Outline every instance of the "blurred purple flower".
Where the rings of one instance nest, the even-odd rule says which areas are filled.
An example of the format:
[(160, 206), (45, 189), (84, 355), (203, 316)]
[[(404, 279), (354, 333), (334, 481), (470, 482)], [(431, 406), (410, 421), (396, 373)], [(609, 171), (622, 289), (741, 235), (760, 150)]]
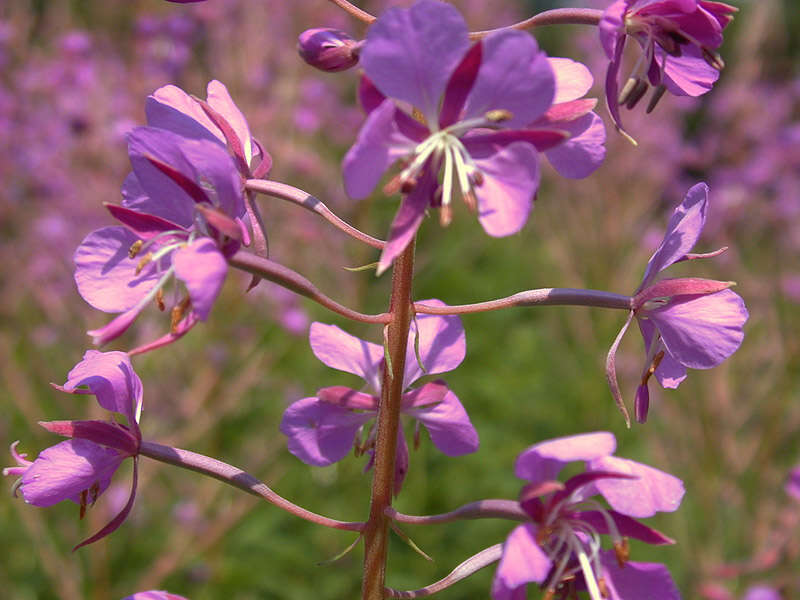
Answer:
[(14, 488), (20, 490), (25, 501), (36, 506), (46, 507), (68, 499), (80, 504), (80, 517), (84, 516), (87, 505), (93, 505), (97, 499), (109, 486), (112, 476), (124, 459), (131, 457), (134, 461), (132, 486), (128, 501), (116, 517), (98, 532), (77, 545), (75, 549), (94, 542), (114, 532), (127, 517), (134, 503), (138, 473), (137, 459), (141, 437), (138, 421), (142, 402), (142, 385), (130, 362), (128, 355), (122, 352), (103, 353), (93, 350), (85, 352), (84, 359), (72, 369), (65, 384), (56, 388), (72, 394), (93, 394), (102, 408), (125, 416), (126, 423), (98, 421), (56, 421), (39, 423), (49, 431), (71, 438), (42, 451), (33, 462), (26, 460), (26, 455), (16, 452), (17, 441), (10, 448), (18, 466), (4, 469), (2, 474), (21, 477)]
[[(619, 104), (632, 109), (647, 91), (648, 83), (656, 88), (648, 107), (649, 113), (666, 90), (676, 95), (700, 96), (710, 90), (724, 65), (716, 50), (723, 41), (722, 30), (732, 20), (735, 7), (719, 2), (704, 0), (615, 0), (605, 11), (599, 25), (600, 41), (610, 61), (606, 77), (606, 97), (610, 114), (618, 130), (624, 133), (619, 112)], [(618, 80), (624, 47), (629, 36), (634, 38), (642, 48), (642, 53), (620, 94)]]
[[(125, 598), (122, 600), (187, 600), (185, 597), (163, 591), (147, 591), (145, 592), (139, 592)], [(192, 1), (200, 1), (198, 0), (189, 0)], [(173, 2), (177, 0), (169, 0)]]
[(631, 313), (611, 347), (607, 359), (607, 376), (614, 400), (629, 421), (617, 382), (615, 359), (618, 346), (634, 315), (645, 342), (646, 358), (641, 381), (636, 393), (635, 413), (638, 423), (646, 422), (649, 405), (648, 380), (653, 374), (664, 388), (676, 388), (686, 378), (686, 368), (708, 369), (718, 365), (738, 349), (743, 339), (743, 327), (749, 315), (741, 297), (728, 289), (734, 283), (691, 278), (655, 280), (659, 273), (674, 263), (689, 259), (704, 258), (720, 254), (723, 250), (705, 254), (689, 254), (700, 235), (705, 224), (708, 200), (708, 186), (702, 182), (691, 188), (670, 219), (665, 236), (648, 263), (642, 282), (635, 292)]
[(785, 490), (787, 494), (800, 501), (800, 466), (797, 466), (790, 471), (789, 477), (785, 485)]
[[(531, 520), (514, 529), (506, 540), (492, 587), (492, 600), (525, 600), (527, 583), (539, 583), (548, 598), (560, 593), (565, 597), (585, 589), (593, 600), (617, 600), (645, 597), (661, 600), (679, 599), (679, 594), (666, 568), (659, 564), (630, 562), (627, 538), (631, 537), (650, 544), (670, 544), (675, 542), (659, 532), (640, 523), (636, 519), (677, 510), (684, 493), (684, 485), (676, 477), (637, 462), (612, 456), (617, 446), (614, 435), (605, 431), (552, 439), (532, 446), (519, 455), (515, 464), (515, 475), (531, 482), (520, 491), (520, 504)], [(566, 463), (585, 460), (586, 470), (561, 483), (555, 479)], [(601, 551), (601, 534), (611, 535), (613, 550)], [(593, 497), (600, 494), (611, 508), (604, 507)]]
[[(432, 0), (422, 0), (408, 9), (390, 9), (372, 25), (362, 48), (360, 62), (365, 72), (359, 92), (362, 107), (370, 114), (343, 162), (345, 188), (350, 198), (366, 198), (392, 164), (401, 160), (404, 169), (387, 186), (386, 193), (403, 192), (404, 197), (394, 220), (377, 271), (382, 273), (413, 238), (429, 206), (439, 207), (442, 224), (450, 223), (456, 185), (466, 205), (477, 212), (479, 221), (489, 236), (508, 236), (518, 231), (526, 223), (539, 182), (538, 152), (560, 147), (560, 152), (550, 155), (551, 162), (564, 165), (568, 176), (584, 176), (598, 166), (604, 153), (597, 149), (599, 121), (590, 116), (593, 103), (574, 102), (580, 83), (571, 89), (554, 75), (554, 66), (569, 66), (567, 62), (551, 63), (530, 35), (510, 30), (500, 31), (470, 45), (467, 26), (458, 11), (448, 4)], [(555, 100), (571, 102), (569, 108), (555, 114), (548, 113)], [(591, 134), (584, 137), (593, 149), (587, 152), (576, 138), (591, 128)], [(575, 135), (572, 146), (563, 143)], [(443, 169), (441, 186), (438, 176)]]
[[(288, 437), (288, 449), (302, 461), (315, 466), (327, 466), (345, 457), (365, 424), (375, 417), (380, 400), (384, 355), (382, 347), (347, 334), (336, 326), (313, 323), (310, 330), (310, 343), (315, 356), (330, 367), (358, 375), (368, 383), (366, 392), (339, 386), (319, 389), (316, 397), (301, 399), (290, 405), (284, 414), (279, 430)], [(464, 331), (458, 316), (418, 315), (410, 330), (403, 383), (402, 413), (418, 420), (415, 442), (418, 442), (419, 422), (426, 427), (435, 446), (447, 456), (458, 456), (476, 451), (479, 443), (478, 436), (457, 396), (440, 380), (427, 383), (418, 388), (410, 389), (411, 384), (424, 375), (438, 374), (455, 369), (464, 359), (466, 348)], [(408, 449), (401, 429), (398, 434), (394, 493), (399, 493), (408, 467)], [(362, 441), (355, 441), (356, 453), (372, 452), (375, 431), (373, 427)], [(426, 305), (444, 306), (440, 300), (427, 300)], [(421, 368), (414, 349), (417, 336), (419, 355)], [(366, 468), (373, 466), (371, 459)]]
[(782, 600), (783, 596), (778, 590), (771, 586), (762, 584), (758, 584), (749, 587), (742, 598), (742, 600)]
[(101, 228), (89, 234), (74, 253), (75, 279), (80, 294), (92, 306), (105, 312), (122, 313), (104, 327), (88, 332), (98, 345), (113, 340), (124, 332), (147, 304), (154, 302), (163, 310), (163, 288), (173, 275), (186, 284), (188, 296), (172, 310), (172, 333), (184, 332), (198, 320), (206, 320), (223, 283), (227, 270), (225, 257), (238, 249), (242, 236), (244, 208), (240, 180), (231, 158), (219, 144), (202, 139), (190, 140), (163, 129), (140, 127), (129, 135), (129, 150), (133, 171), (123, 183), (123, 205), (106, 205), (112, 215), (126, 226)]

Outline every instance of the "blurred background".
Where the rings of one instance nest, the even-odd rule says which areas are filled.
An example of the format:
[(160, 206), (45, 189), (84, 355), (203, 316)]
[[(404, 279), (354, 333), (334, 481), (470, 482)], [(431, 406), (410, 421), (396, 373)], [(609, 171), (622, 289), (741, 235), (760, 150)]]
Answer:
[[(514, 457), (527, 446), (551, 437), (603, 429), (616, 433), (619, 455), (648, 463), (684, 479), (687, 491), (681, 510), (649, 521), (679, 543), (654, 549), (633, 544), (632, 560), (666, 562), (685, 598), (732, 600), (757, 584), (768, 584), (787, 598), (800, 598), (800, 504), (783, 491), (790, 469), (800, 461), (800, 17), (794, 0), (743, 2), (720, 51), (728, 66), (713, 91), (700, 99), (665, 97), (651, 116), (641, 107), (623, 116), (638, 149), (610, 130), (606, 163), (586, 181), (566, 181), (546, 166), (535, 209), (526, 229), (512, 238), (489, 239), (461, 206), (448, 230), (429, 219), (421, 229), (415, 296), (458, 304), (538, 287), (582, 287), (632, 293), (673, 209), (691, 185), (703, 179), (711, 186), (710, 217), (696, 252), (731, 247), (717, 259), (674, 266), (670, 273), (737, 281), (751, 314), (742, 348), (716, 370), (694, 371), (676, 392), (653, 385), (649, 423), (626, 430), (607, 389), (602, 366), (625, 314), (578, 307), (518, 309), (464, 318), (469, 352), (463, 366), (446, 377), (481, 434), (479, 453), (450, 460), (423, 438), (396, 506), (409, 514), (438, 513), (481, 498), (516, 498), (521, 484), (512, 471)], [(296, 36), (308, 27), (333, 26), (363, 37), (364, 27), (323, 0), (216, 0), (185, 6), (154, 0), (13, 0), (0, 6), (0, 448), (18, 439), (30, 458), (57, 440), (35, 424), (41, 420), (105, 417), (92, 400), (52, 390), (91, 345), (85, 332), (110, 320), (84, 303), (73, 285), (71, 255), (89, 231), (113, 223), (101, 203), (120, 201), (120, 184), (129, 170), (124, 134), (144, 120), (144, 98), (169, 82), (203, 98), (209, 78), (223, 81), (276, 163), (270, 177), (306, 189), (363, 230), (384, 238), (397, 204), (379, 197), (355, 204), (343, 193), (339, 164), (364, 118), (353, 100), (358, 73), (322, 74), (305, 65), (295, 54)], [(11, 496), (12, 479), (2, 481), (0, 524), (5, 548), (0, 566), (0, 588), (13, 600), (117, 599), (144, 589), (167, 589), (193, 600), (236, 599), (336, 600), (359, 597), (361, 550), (330, 566), (317, 566), (353, 542), (353, 535), (308, 524), (213, 480), (142, 459), (137, 503), (126, 523), (110, 537), (72, 554), (71, 546), (104, 525), (127, 500), (131, 465), (122, 466), (112, 485), (82, 522), (72, 502), (41, 510)], [(306, 466), (290, 454), (277, 427), (286, 405), (327, 385), (360, 385), (355, 378), (327, 368), (314, 358), (307, 343), (308, 324), (317, 319), (377, 342), (380, 328), (351, 324), (266, 282), (245, 295), (248, 277), (232, 272), (210, 319), (178, 343), (133, 360), (146, 388), (142, 429), (146, 438), (219, 457), (258, 476), (284, 496), (315, 511), (344, 520), (361, 520), (367, 513), (370, 478), (362, 473), (364, 456), (322, 469)], [(332, 297), (369, 313), (386, 310), (389, 278), (342, 269), (375, 261), (377, 255), (300, 209), (262, 197), (273, 258), (304, 274)], [(427, 563), (396, 537), (391, 544), (388, 584), (402, 590), (427, 585), (482, 548), (504, 540), (513, 523), (485, 520), (404, 530), (435, 560)], [(548, 54), (583, 60), (594, 73), (600, 99), (606, 62), (594, 28), (571, 26), (533, 32)], [(457, 0), (472, 29), (498, 27), (562, 2)], [(624, 394), (631, 403), (643, 357), (639, 333), (630, 332), (617, 355)], [(160, 336), (168, 327), (168, 317), (153, 309), (108, 349), (126, 349)], [(493, 566), (440, 594), (441, 599), (487, 598)], [(360, 3), (373, 13), (400, 2)]]

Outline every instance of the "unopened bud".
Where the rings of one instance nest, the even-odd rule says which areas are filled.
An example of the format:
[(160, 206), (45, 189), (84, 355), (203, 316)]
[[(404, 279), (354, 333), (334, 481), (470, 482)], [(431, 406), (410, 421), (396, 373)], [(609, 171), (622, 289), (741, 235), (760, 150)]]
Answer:
[(360, 44), (345, 32), (329, 28), (314, 28), (302, 32), (298, 39), (298, 52), (306, 63), (322, 71), (333, 72), (345, 70), (354, 66), (358, 63), (358, 56)]

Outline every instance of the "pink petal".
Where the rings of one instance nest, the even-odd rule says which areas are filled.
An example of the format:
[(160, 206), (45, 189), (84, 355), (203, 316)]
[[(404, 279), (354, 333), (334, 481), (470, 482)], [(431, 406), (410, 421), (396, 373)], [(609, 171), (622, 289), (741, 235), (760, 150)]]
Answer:
[(172, 259), (176, 277), (184, 282), (188, 290), (192, 305), (192, 310), (202, 320), (206, 320), (221, 289), (227, 272), (227, 263), (214, 241), (209, 238), (201, 238), (174, 252)]
[(508, 537), (503, 546), (503, 553), (492, 584), (492, 600), (517, 600), (526, 596), (514, 594), (516, 590), (530, 582), (541, 583), (545, 580), (552, 566), (552, 562), (536, 541), (538, 528), (532, 523), (526, 523), (515, 528)]
[(207, 94), (208, 104), (215, 110), (230, 124), (238, 138), (244, 151), (248, 167), (253, 156), (253, 144), (251, 135), (248, 124), (244, 116), (233, 101), (225, 85), (217, 80), (213, 80), (208, 83), (207, 90)]
[[(719, 71), (708, 64), (699, 51), (694, 45), (682, 46), (682, 55), (678, 57), (667, 56), (664, 70), (663, 81), (670, 93), (681, 96), (699, 96), (708, 92), (719, 77)], [(665, 55), (662, 49), (657, 46), (656, 51), (658, 66), (653, 68), (659, 68)]]
[(662, 564), (654, 563), (626, 562), (624, 568), (620, 568), (612, 549), (601, 553), (601, 559), (603, 567), (603, 577), (610, 593), (610, 600), (628, 600), (632, 598), (656, 598), (660, 600), (681, 600), (680, 594), (666, 567)]
[(588, 461), (610, 455), (616, 450), (616, 442), (613, 434), (608, 432), (596, 432), (558, 438), (536, 444), (523, 451), (515, 461), (515, 472), (516, 476), (533, 482), (555, 480), (564, 464), (577, 460)]
[(567, 58), (548, 57), (548, 61), (555, 77), (555, 96), (552, 102), (554, 104), (573, 101), (584, 96), (591, 88), (593, 84), (593, 78), (588, 68), (583, 64)]
[[(658, 545), (674, 544), (675, 541), (656, 530), (647, 526), (624, 514), (612, 510), (603, 512), (613, 520), (618, 531), (622, 536), (636, 539), (649, 544)], [(586, 522), (600, 534), (611, 534), (606, 517), (599, 511), (586, 511), (578, 513), (574, 518)]]
[(163, 591), (146, 591), (144, 592), (139, 592), (125, 598), (122, 600), (189, 600), (181, 596)]
[(311, 324), (309, 335), (310, 345), (315, 356), (322, 362), (329, 367), (357, 375), (363, 378), (370, 386), (373, 392), (380, 392), (380, 368), (384, 355), (383, 348), (379, 345), (368, 342), (347, 333), (337, 326), (316, 322)]
[[(453, 370), (460, 365), (466, 355), (466, 343), (464, 330), (460, 318), (455, 316), (416, 314), (416, 323), (412, 321), (406, 355), (404, 382), (405, 389), (420, 377), (426, 374), (437, 374)], [(436, 299), (419, 301), (424, 305), (440, 307), (446, 304)], [(420, 359), (425, 370), (421, 370), (415, 350), (415, 345), (418, 345)]]
[(148, 125), (172, 131), (188, 138), (197, 139), (206, 139), (226, 143), (223, 134), (213, 123), (200, 106), (192, 97), (183, 90), (173, 85), (167, 85), (156, 90), (148, 99), (145, 106)]
[(117, 351), (107, 352), (88, 350), (81, 361), (70, 371), (62, 390), (68, 392), (73, 392), (80, 386), (87, 386), (91, 393), (95, 395), (99, 404), (107, 410), (120, 413), (128, 417), (130, 426), (136, 422), (135, 415), (139, 412), (143, 395), (142, 381), (134, 370), (127, 353)]
[[(403, 409), (404, 413), (417, 419), (424, 424), (430, 435), (431, 440), (440, 451), (449, 456), (459, 456), (477, 451), (479, 444), (478, 434), (471, 422), (463, 406), (455, 394), (447, 388), (443, 381), (429, 383), (414, 391), (413, 408)], [(433, 404), (429, 404), (434, 398), (439, 399)], [(445, 392), (443, 397), (441, 391)]]
[(585, 178), (595, 171), (602, 163), (605, 157), (606, 151), (605, 147), (606, 135), (605, 127), (601, 118), (593, 112), (570, 122), (553, 123), (553, 126), (571, 134), (570, 138), (552, 148), (545, 151), (546, 157), (559, 174), (565, 177), (576, 179)]

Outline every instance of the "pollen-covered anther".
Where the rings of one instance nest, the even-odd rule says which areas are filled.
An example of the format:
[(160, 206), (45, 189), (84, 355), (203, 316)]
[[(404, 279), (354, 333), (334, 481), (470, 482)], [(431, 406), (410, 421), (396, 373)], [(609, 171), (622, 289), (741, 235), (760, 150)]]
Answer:
[(134, 242), (130, 247), (128, 253), (129, 258), (133, 259), (137, 256), (145, 242), (141, 239)]
[(443, 228), (449, 226), (452, 221), (452, 206), (448, 203), (444, 204), (440, 207), (440, 224)]
[(545, 591), (544, 596), (543, 594), (542, 600), (551, 600), (555, 597), (556, 591), (553, 587), (548, 587)]
[[(620, 568), (623, 568), (628, 561), (630, 556), (630, 547), (627, 538), (623, 538), (619, 541), (614, 543), (613, 547), (617, 562)], [(605, 593), (603, 597), (607, 597)]]
[(153, 256), (153, 252), (149, 252), (143, 256), (138, 263), (135, 272), (136, 275), (139, 275), (144, 268), (152, 261)]
[(191, 299), (187, 296), (177, 305), (171, 310), (171, 323), (170, 330), (173, 334), (177, 333), (177, 327), (191, 306)]
[(164, 311), (166, 307), (164, 301), (164, 297), (163, 288), (159, 288), (156, 293), (155, 300), (157, 306), (160, 311)]
[(603, 577), (599, 577), (597, 580), (598, 587), (601, 595), (604, 598), (610, 598), (610, 593), (607, 585)]
[(497, 109), (488, 111), (485, 115), (485, 117), (489, 122), (496, 123), (500, 123), (509, 120), (513, 118), (513, 113), (505, 109)]
[(702, 50), (702, 54), (705, 61), (711, 66), (720, 72), (725, 66), (724, 61), (718, 53), (710, 49), (704, 47)]
[(477, 200), (474, 193), (470, 189), (462, 193), (462, 199), (470, 212), (475, 213), (477, 212)]

